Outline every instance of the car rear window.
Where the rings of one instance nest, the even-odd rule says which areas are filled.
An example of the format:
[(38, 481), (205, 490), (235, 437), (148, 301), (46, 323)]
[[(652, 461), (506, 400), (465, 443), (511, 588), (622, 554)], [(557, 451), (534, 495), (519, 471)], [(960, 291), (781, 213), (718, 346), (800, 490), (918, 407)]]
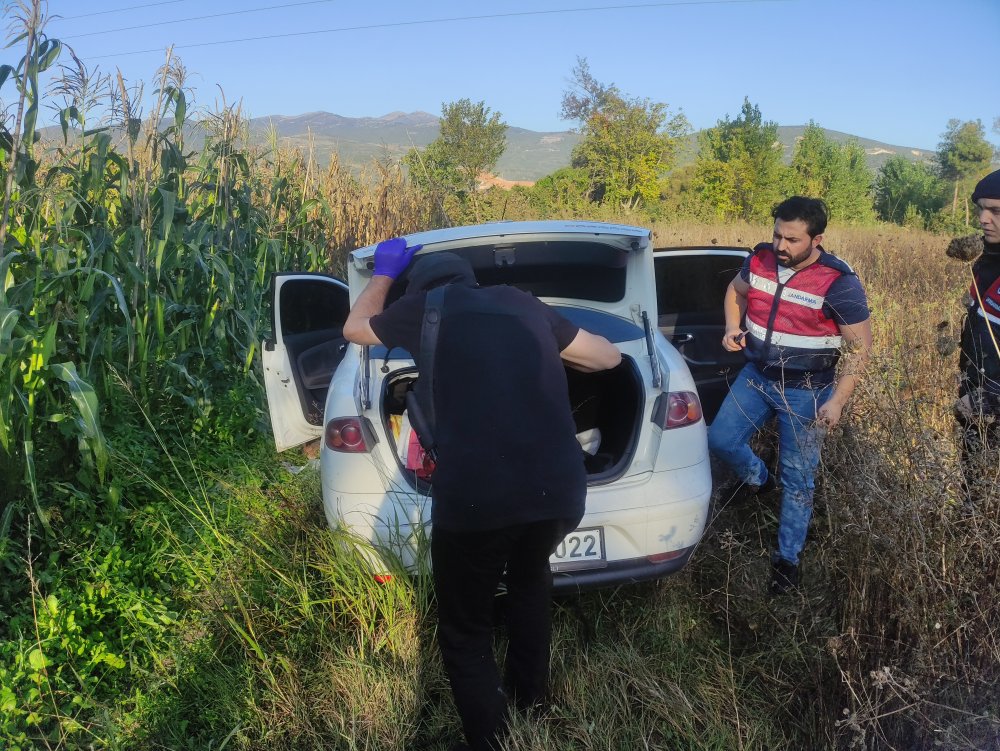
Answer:
[[(467, 258), (473, 265), (478, 283), (483, 286), (506, 285), (514, 286), (538, 297), (574, 299), (602, 302), (619, 302), (625, 296), (628, 259), (628, 251), (602, 243), (577, 240), (565, 241), (540, 241), (503, 243), (449, 250)], [(393, 285), (389, 293), (387, 305), (405, 292), (407, 279), (404, 274)]]

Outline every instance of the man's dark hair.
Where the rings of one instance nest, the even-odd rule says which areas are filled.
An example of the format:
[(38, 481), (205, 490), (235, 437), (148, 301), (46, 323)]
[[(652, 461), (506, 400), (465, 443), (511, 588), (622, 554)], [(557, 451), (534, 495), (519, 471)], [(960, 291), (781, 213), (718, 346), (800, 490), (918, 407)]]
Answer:
[(828, 220), (828, 207), (822, 199), (799, 196), (793, 196), (779, 203), (772, 211), (772, 218), (784, 221), (792, 221), (801, 220), (806, 223), (808, 235), (815, 237), (825, 231)]

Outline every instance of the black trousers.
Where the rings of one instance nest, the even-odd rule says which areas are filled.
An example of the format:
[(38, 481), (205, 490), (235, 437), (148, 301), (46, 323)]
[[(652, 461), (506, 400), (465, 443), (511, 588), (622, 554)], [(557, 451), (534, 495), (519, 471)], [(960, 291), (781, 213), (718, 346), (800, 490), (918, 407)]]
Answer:
[[(506, 727), (508, 715), (508, 697), (522, 710), (541, 702), (547, 693), (551, 628), (551, 597), (552, 577), (548, 559), (558, 543), (578, 523), (578, 519), (544, 521), (485, 531), (466, 532), (433, 528), (431, 544), (434, 583), (438, 607), (438, 643), (467, 741), (474, 751), (497, 749)], [(508, 645), (503, 681), (493, 651), (494, 602), (501, 577), (506, 580)]]

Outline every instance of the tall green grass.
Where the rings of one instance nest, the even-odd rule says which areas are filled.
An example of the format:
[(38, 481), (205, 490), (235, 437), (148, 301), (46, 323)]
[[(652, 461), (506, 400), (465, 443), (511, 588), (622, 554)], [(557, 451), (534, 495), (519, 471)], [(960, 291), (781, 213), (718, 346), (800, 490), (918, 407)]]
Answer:
[[(45, 33), (45, 4), (38, 0), (9, 5), (13, 45), (24, 50), (19, 65), (0, 67), (4, 100), (16, 102), (16, 115), (0, 127), (0, 184), (5, 185), (0, 231), (0, 471), (3, 480), (0, 539), (0, 742), (5, 747), (100, 745), (110, 737), (100, 718), (114, 695), (131, 696), (139, 676), (164, 667), (170, 643), (188, 618), (183, 593), (199, 587), (224, 539), (213, 533), (243, 514), (226, 508), (224, 525), (217, 516), (191, 517), (192, 498), (205, 497), (195, 471), (175, 472), (164, 458), (180, 452), (185, 466), (224, 472), (227, 451), (267, 439), (256, 357), (269, 323), (266, 308), (271, 273), (280, 270), (337, 270), (348, 247), (421, 226), (431, 209), (404, 185), (398, 168), (382, 167), (371, 181), (334, 169), (321, 175), (314, 162), (295, 152), (249, 142), (238, 102), (191, 118), (186, 69), (172, 54), (156, 74), (152, 109), (143, 114), (141, 86), (95, 72)], [(56, 71), (55, 99), (62, 137), (55, 143), (36, 138), (43, 97), (39, 79)], [(197, 153), (185, 142), (194, 127), (205, 139)], [(204, 544), (206, 562), (193, 552)]]

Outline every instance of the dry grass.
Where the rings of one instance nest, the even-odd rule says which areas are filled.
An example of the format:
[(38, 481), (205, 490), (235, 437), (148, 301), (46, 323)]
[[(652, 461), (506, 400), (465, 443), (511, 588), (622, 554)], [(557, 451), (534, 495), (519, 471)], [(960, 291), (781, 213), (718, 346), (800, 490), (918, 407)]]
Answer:
[(944, 257), (947, 238), (898, 232), (843, 233), (844, 255), (854, 264), (869, 287), (878, 334), (875, 361), (857, 398), (852, 419), (830, 445), (823, 476), (828, 535), (817, 561), (830, 576), (830, 594), (840, 605), (841, 640), (833, 651), (842, 680), (843, 704), (848, 711), (838, 735), (841, 740), (871, 747), (914, 748), (939, 743), (949, 748), (993, 748), (1000, 744), (1000, 728), (995, 711), (1000, 702), (1000, 600), (996, 587), (1000, 555), (1000, 496), (995, 492), (999, 459), (995, 445), (983, 457), (983, 479), (990, 490), (976, 506), (970, 503), (957, 459), (957, 430), (951, 413), (959, 380), (953, 346), (962, 322), (960, 301), (968, 284), (968, 265)]
[[(816, 514), (803, 565), (806, 581), (802, 597), (790, 602), (764, 600), (762, 592), (767, 573), (767, 554), (776, 531), (777, 500), (749, 509), (724, 511), (714, 524), (700, 558), (693, 566), (693, 584), (728, 633), (736, 633), (732, 655), (736, 676), (758, 675), (775, 698), (787, 726), (799, 725), (817, 748), (911, 749), (918, 748), (986, 749), (1000, 747), (1000, 632), (997, 628), (1000, 605), (996, 584), (1000, 561), (1000, 498), (995, 491), (1000, 463), (996, 447), (982, 457), (985, 500), (972, 506), (958, 463), (958, 435), (952, 413), (958, 382), (956, 346), (963, 313), (961, 300), (968, 283), (968, 265), (944, 256), (948, 238), (894, 228), (832, 229), (824, 244), (851, 263), (867, 287), (875, 329), (875, 352), (869, 371), (852, 402), (849, 416), (828, 440), (818, 485)], [(656, 228), (657, 245), (700, 243), (750, 245), (769, 238), (769, 227), (734, 226), (722, 228), (675, 225)]]

